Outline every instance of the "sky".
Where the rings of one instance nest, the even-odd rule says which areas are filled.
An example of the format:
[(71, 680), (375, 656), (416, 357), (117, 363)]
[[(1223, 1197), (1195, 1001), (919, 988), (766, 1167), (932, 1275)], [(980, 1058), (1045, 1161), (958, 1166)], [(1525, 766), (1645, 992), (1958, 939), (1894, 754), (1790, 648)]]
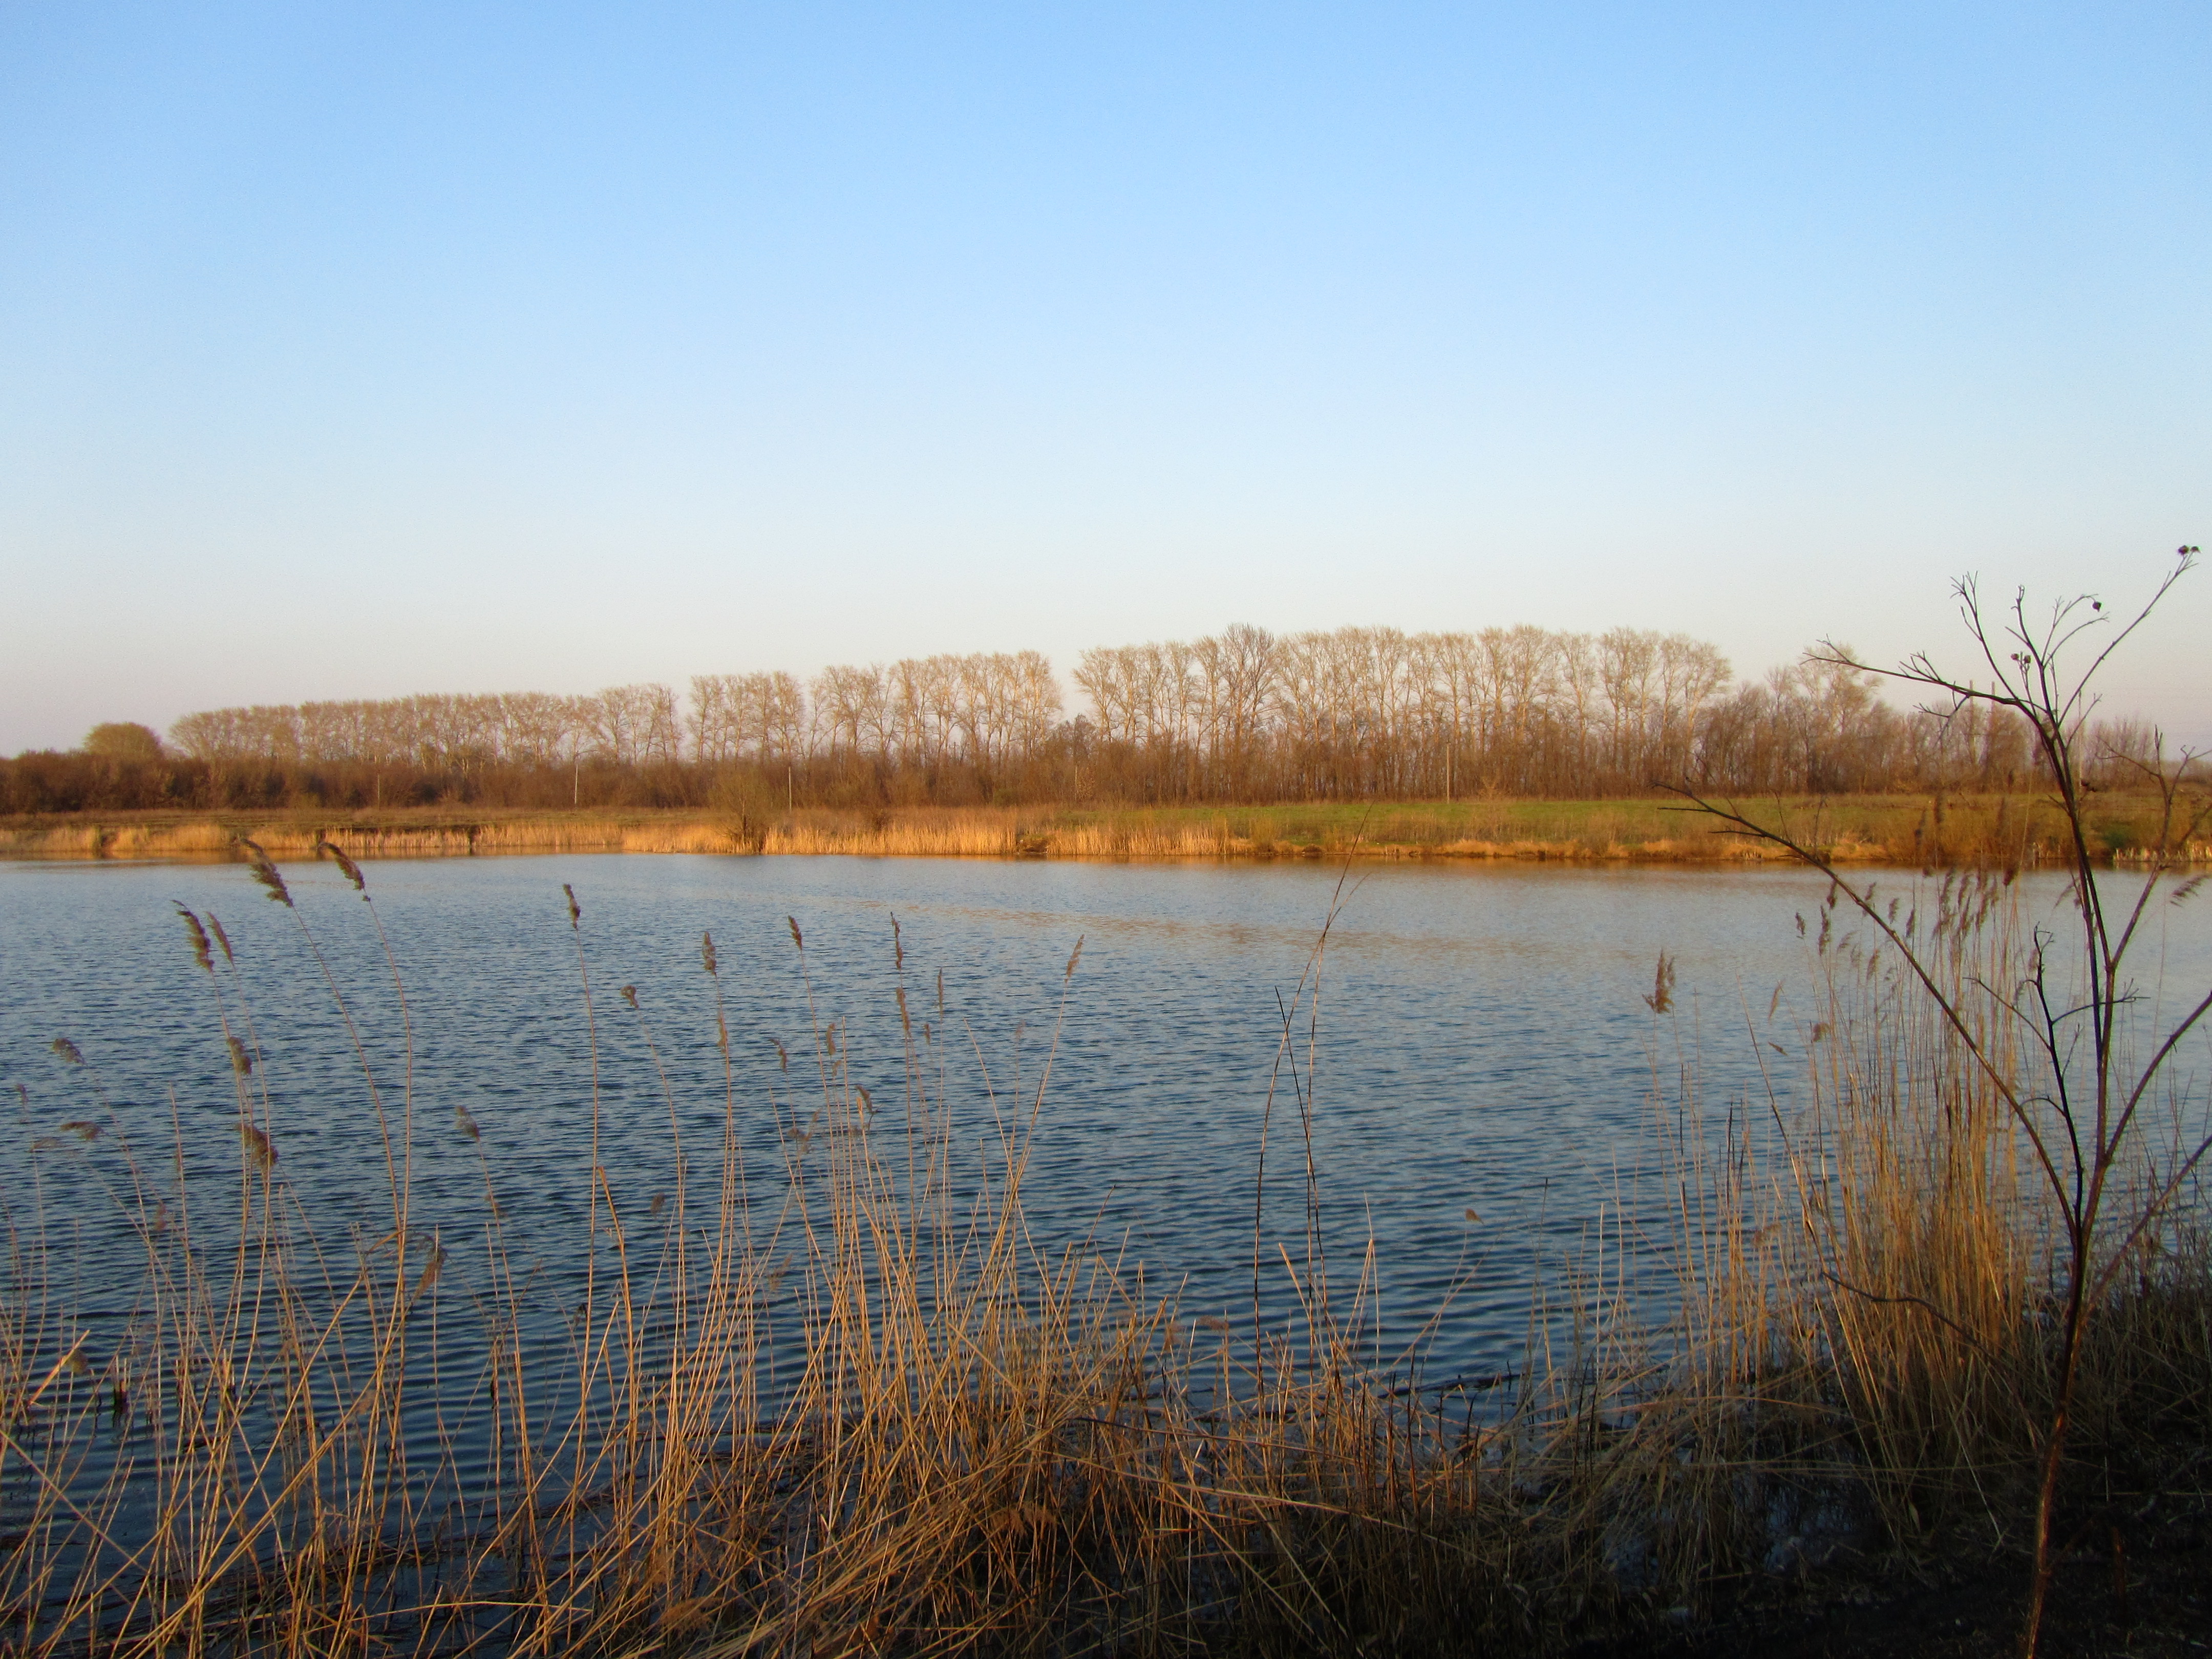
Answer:
[[(1994, 594), (2097, 592), (2114, 611), (2148, 594), (2181, 544), (2212, 540), (2212, 156), (2202, 121), (2212, 7), (2184, 3), (1803, 5), (1024, 4), (139, 4), (0, 3), (0, 752), (76, 744), (92, 724), (240, 703), (601, 684), (975, 650), (1043, 649), (1065, 675), (1082, 647), (1261, 627), (1664, 629), (1715, 641), (1752, 678), (1820, 640), (1969, 666), (1949, 584), (1973, 572)], [(2108, 673), (2110, 706), (2212, 745), (2212, 568), (2186, 580)]]

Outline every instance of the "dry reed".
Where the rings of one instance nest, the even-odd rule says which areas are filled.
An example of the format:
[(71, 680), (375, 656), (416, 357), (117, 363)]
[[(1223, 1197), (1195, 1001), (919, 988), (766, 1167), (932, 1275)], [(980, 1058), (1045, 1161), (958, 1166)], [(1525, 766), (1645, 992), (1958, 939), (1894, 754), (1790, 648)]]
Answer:
[[(1099, 1249), (1044, 1250), (1025, 1218), (1028, 1149), (1046, 1094), (1001, 1103), (980, 1179), (952, 1125), (946, 1038), (895, 945), (906, 1099), (878, 1106), (847, 1073), (842, 1022), (817, 1022), (810, 1079), (776, 1097), (783, 1162), (759, 1169), (742, 1155), (726, 1016), (717, 1012), (720, 1148), (648, 1209), (620, 1202), (593, 1157), (580, 1296), (562, 1304), (562, 1361), (546, 1366), (544, 1317), (508, 1247), (494, 1158), (464, 1115), (485, 1189), (477, 1238), (425, 1229), (411, 1208), (412, 1083), (364, 1071), (388, 1135), (390, 1230), (322, 1237), (287, 1182), (264, 1073), (234, 1067), (238, 1153), (224, 1196), (131, 1145), (112, 1111), (73, 1121), (43, 1152), (95, 1162), (139, 1243), (138, 1310), (119, 1340), (88, 1338), (33, 1217), (11, 1218), (0, 1342), (9, 1532), (0, 1599), (18, 1653), (806, 1653), (1548, 1650), (1709, 1601), (1729, 1581), (2015, 1527), (2030, 1474), (2033, 1398), (2048, 1389), (2049, 1216), (2021, 1195), (2014, 1138), (1948, 1032), (1881, 961), (1833, 937), (1825, 911), (1811, 951), (1826, 1007), (1802, 1033), (1814, 1103), (1765, 1137), (1738, 1108), (1703, 1123), (1691, 1067), (1661, 1089), (1680, 1314), (1654, 1327), (1605, 1237), (1545, 1321), (1508, 1403), (1479, 1417), (1363, 1363), (1368, 1277), (1332, 1285), (1326, 1258), (1284, 1256), (1286, 1310), (1241, 1331), (1190, 1319)], [(2205, 1247), (2183, 1216), (2118, 1291), (2087, 1388), (2110, 1435), (2160, 1413), (2212, 1413)], [(2021, 945), (2002, 884), (1953, 882), (1929, 897), (1926, 926), (1960, 980), (1998, 971)], [(251, 1062), (260, 1042), (230, 957), (186, 915), (223, 1037)], [(623, 1013), (676, 1109), (647, 1012), (625, 987)], [(570, 898), (596, 1079), (601, 1053), (581, 914)], [(1650, 1002), (1662, 1038), (1677, 1019), (1663, 966)]]
[[(1503, 800), (1462, 803), (1381, 803), (1218, 808), (1094, 809), (1064, 806), (784, 808), (763, 815), (678, 809), (619, 812), (494, 811), (466, 816), (431, 809), (335, 817), (301, 811), (216, 817), (173, 814), (27, 820), (0, 827), (0, 856), (63, 859), (224, 859), (243, 835), (281, 857), (307, 857), (324, 842), (364, 859), (570, 853), (767, 854), (1081, 859), (1341, 859), (1755, 863), (1789, 858), (1780, 849), (1710, 834), (1664, 802)], [(1839, 863), (2020, 868), (2051, 862), (2058, 847), (2056, 819), (2035, 797), (1831, 798), (1790, 805), (1826, 854)], [(2142, 860), (2155, 833), (2154, 802), (2106, 794), (2090, 830), (2099, 858), (2122, 864)], [(2212, 863), (2212, 842), (2199, 839), (2170, 850), (2174, 862)]]

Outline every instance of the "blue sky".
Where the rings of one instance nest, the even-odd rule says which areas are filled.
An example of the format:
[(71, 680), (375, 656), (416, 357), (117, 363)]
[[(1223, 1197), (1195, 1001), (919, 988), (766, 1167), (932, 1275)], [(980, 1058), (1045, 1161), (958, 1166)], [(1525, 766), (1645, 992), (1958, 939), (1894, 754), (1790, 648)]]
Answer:
[[(1199, 634), (1227, 624), (1683, 629), (1757, 674), (1826, 634), (1881, 658), (1924, 647), (1958, 659), (1950, 576), (2127, 598), (2148, 591), (2180, 542), (2212, 539), (2212, 155), (2202, 132), (2212, 9), (2191, 4), (1804, 6), (85, 5), (10, 3), (0, 34), (0, 750), (74, 743), (91, 723), (257, 701), (598, 684), (950, 651), (1041, 647), (1065, 671), (1081, 646)], [(2113, 701), (2212, 742), (2212, 569), (2189, 583), (2113, 678)]]

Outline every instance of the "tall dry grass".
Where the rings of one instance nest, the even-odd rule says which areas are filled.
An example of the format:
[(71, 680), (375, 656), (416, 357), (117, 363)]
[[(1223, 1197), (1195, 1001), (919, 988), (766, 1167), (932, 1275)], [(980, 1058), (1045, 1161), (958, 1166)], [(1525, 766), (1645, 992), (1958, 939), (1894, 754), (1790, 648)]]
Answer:
[[(1581, 1424), (1568, 1490), (1588, 1506), (1565, 1530), (1602, 1557), (1616, 1589), (1694, 1611), (1730, 1586), (1851, 1558), (1939, 1567), (1986, 1556), (2030, 1574), (2051, 1416), (2063, 1384), (2069, 1248), (2065, 1215), (2035, 1177), (2032, 1147), (1999, 1090), (2050, 1094), (2042, 1056), (1985, 998), (1962, 1033), (1900, 959), (1848, 931), (1851, 911), (1834, 893), (1805, 921), (1814, 1010), (1791, 1034), (1770, 1025), (1778, 1005), (1745, 1010), (1747, 1036), (1796, 1074), (1797, 1091), (1703, 1113), (1689, 1041), (1662, 1074), (1659, 1183), (1674, 1193), (1673, 1223), (1657, 1243), (1675, 1278), (1674, 1317), (1654, 1327), (1629, 1314), (1630, 1285), (1596, 1298), (1589, 1352), (1546, 1377), (1589, 1376), (1590, 1404), (1579, 1419), (1556, 1397), (1546, 1430), (1555, 1456)], [(2149, 1514), (2166, 1480), (2197, 1481), (2191, 1462), (2212, 1431), (2212, 1215), (2197, 1183), (2139, 1237), (2116, 1224), (2106, 1249), (2117, 1269), (2100, 1297), (2075, 1382), (2075, 1440), (2061, 1488), (2069, 1528), (2102, 1541)], [(1987, 988), (2018, 985), (2044, 949), (2014, 884), (1996, 872), (1958, 872), (1900, 894), (1891, 916), (1955, 1007)], [(2202, 1080), (2166, 1097), (2163, 1130), (2134, 1149), (2120, 1178), (2135, 1195), (2160, 1194), (2212, 1119)], [(1672, 977), (1663, 959), (1650, 1003), (1668, 1014)]]
[[(564, 1364), (533, 1364), (547, 1328), (512, 1261), (491, 1159), (477, 1239), (421, 1225), (412, 1206), (413, 1088), (362, 1063), (390, 1181), (388, 1231), (324, 1235), (286, 1183), (250, 1018), (221, 928), (184, 914), (236, 1066), (237, 1161), (228, 1194), (186, 1179), (182, 1157), (137, 1148), (104, 1106), (43, 1150), (95, 1158), (143, 1251), (129, 1334), (90, 1352), (34, 1227), (21, 1232), (6, 1303), (7, 1458), (28, 1500), (0, 1571), (12, 1638), (26, 1650), (612, 1650), (699, 1642), (724, 1651), (1030, 1644), (1076, 1631), (1180, 1646), (1227, 1622), (1303, 1644), (1436, 1611), (1382, 1593), (1410, 1549), (1431, 1582), (1462, 1553), (1480, 1468), (1429, 1458), (1443, 1425), (1365, 1382), (1351, 1355), (1364, 1310), (1303, 1273), (1293, 1325), (1253, 1344), (1194, 1327), (1092, 1249), (1046, 1253), (1030, 1235), (1022, 1188), (1042, 1095), (1006, 1103), (976, 1182), (951, 1132), (941, 1022), (896, 994), (908, 1094), (879, 1106), (850, 1079), (837, 1021), (818, 1025), (803, 1087), (779, 1096), (783, 1166), (746, 1167), (724, 1031), (726, 1127), (719, 1158), (641, 1214), (621, 1205), (594, 1159), (580, 1301), (564, 1310)], [(646, 1018), (630, 992), (610, 1011), (593, 994), (574, 902), (586, 1019)], [(282, 876), (254, 848), (256, 878), (289, 907)]]
[[(872, 1100), (848, 1072), (842, 1017), (817, 1018), (809, 1053), (772, 1074), (780, 1155), (746, 1158), (726, 1014), (716, 1015), (723, 1135), (714, 1156), (687, 1163), (650, 1010), (597, 988), (573, 897), (580, 1000), (598, 1079), (611, 1019), (633, 1027), (670, 1112), (676, 1177), (651, 1206), (621, 1201), (594, 1155), (577, 1266), (550, 1304), (510, 1248), (495, 1156), (472, 1121), (420, 1113), (414, 1076), (360, 1064), (390, 1188), (376, 1224), (334, 1233), (287, 1182), (252, 1012), (220, 927), (184, 917), (234, 1066), (235, 1154), (221, 1180), (192, 1176), (175, 1146), (134, 1146), (74, 1044), (60, 1054), (90, 1102), (40, 1152), (91, 1164), (137, 1244), (134, 1312), (120, 1337), (79, 1318), (58, 1236), (15, 1214), (0, 1322), (6, 1639), (21, 1653), (756, 1653), (1543, 1651), (1707, 1604), (1729, 1583), (1901, 1551), (2014, 1540), (2033, 1482), (2033, 1413), (2049, 1388), (2051, 1243), (2005, 1121), (1908, 985), (1819, 914), (1808, 945), (1820, 1015), (1794, 1036), (1811, 1103), (1701, 1103), (1690, 1052), (1653, 1070), (1668, 1223), (1656, 1223), (1677, 1311), (1655, 1322), (1625, 1223), (1597, 1232), (1577, 1275), (1538, 1312), (1521, 1374), (1431, 1392), (1374, 1364), (1368, 1261), (1345, 1280), (1310, 1240), (1281, 1251), (1280, 1279), (1249, 1326), (1193, 1320), (1105, 1242), (1046, 1249), (1028, 1158), (1050, 1085), (999, 1101), (980, 1147), (956, 1133), (945, 1014), (893, 944), (902, 1099)], [(2113, 1295), (2087, 1389), (2112, 1443), (2147, 1421), (2212, 1421), (2206, 1256), (2198, 1211), (2178, 1214)], [(2009, 887), (1956, 880), (1925, 895), (1923, 930), (1961, 981), (2000, 971), (2022, 945)], [(477, 1152), (484, 1196), (468, 1237), (420, 1218), (410, 1169), (426, 1133), (459, 1135)], [(1661, 1042), (1678, 1019), (1663, 969), (1650, 1000)], [(289, 906), (281, 874), (255, 849), (256, 879)], [(1316, 1109), (1288, 1068), (1299, 1123)]]
[[(795, 807), (742, 795), (727, 808), (617, 811), (396, 809), (387, 812), (88, 815), (19, 820), (0, 825), (0, 857), (70, 859), (226, 859), (244, 836), (283, 857), (307, 857), (325, 840), (362, 859), (566, 853), (812, 854), (982, 858), (1554, 860), (1573, 862), (1755, 862), (1790, 858), (1774, 847), (1712, 834), (1667, 802), (1501, 799), (1191, 807), (973, 806)], [(2046, 802), (2027, 796), (1811, 798), (1788, 802), (1786, 811), (1824, 854), (1841, 863), (1937, 867), (2031, 868), (2063, 861), (2062, 822)], [(2142, 862), (2159, 837), (2154, 798), (2106, 792), (2087, 827), (2096, 859), (2121, 865)], [(2174, 863), (2212, 863), (2212, 843), (2197, 836), (2166, 850)]]

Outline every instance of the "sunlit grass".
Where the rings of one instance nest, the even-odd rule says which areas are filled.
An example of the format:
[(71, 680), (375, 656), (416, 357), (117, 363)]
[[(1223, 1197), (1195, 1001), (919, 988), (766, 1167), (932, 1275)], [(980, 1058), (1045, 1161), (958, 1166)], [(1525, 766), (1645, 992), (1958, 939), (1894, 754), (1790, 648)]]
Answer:
[[(0, 828), (0, 855), (48, 858), (222, 859), (247, 835), (281, 856), (306, 856), (324, 838), (372, 858), (571, 853), (768, 854), (1107, 859), (1331, 858), (1755, 863), (1779, 857), (1773, 849), (1715, 832), (1711, 823), (1667, 799), (1498, 800), (1139, 807), (804, 807), (738, 813), (700, 809), (573, 811), (416, 809), (354, 812), (125, 813), (21, 821)], [(1839, 860), (1921, 867), (2016, 867), (2056, 861), (2062, 850), (2059, 818), (2036, 796), (1832, 796), (1761, 800), (1759, 807), (1796, 826)], [(2126, 861), (2155, 837), (2155, 798), (2102, 794), (2087, 823), (2094, 855)], [(2212, 842), (2180, 849), (2184, 860), (2212, 860)]]

